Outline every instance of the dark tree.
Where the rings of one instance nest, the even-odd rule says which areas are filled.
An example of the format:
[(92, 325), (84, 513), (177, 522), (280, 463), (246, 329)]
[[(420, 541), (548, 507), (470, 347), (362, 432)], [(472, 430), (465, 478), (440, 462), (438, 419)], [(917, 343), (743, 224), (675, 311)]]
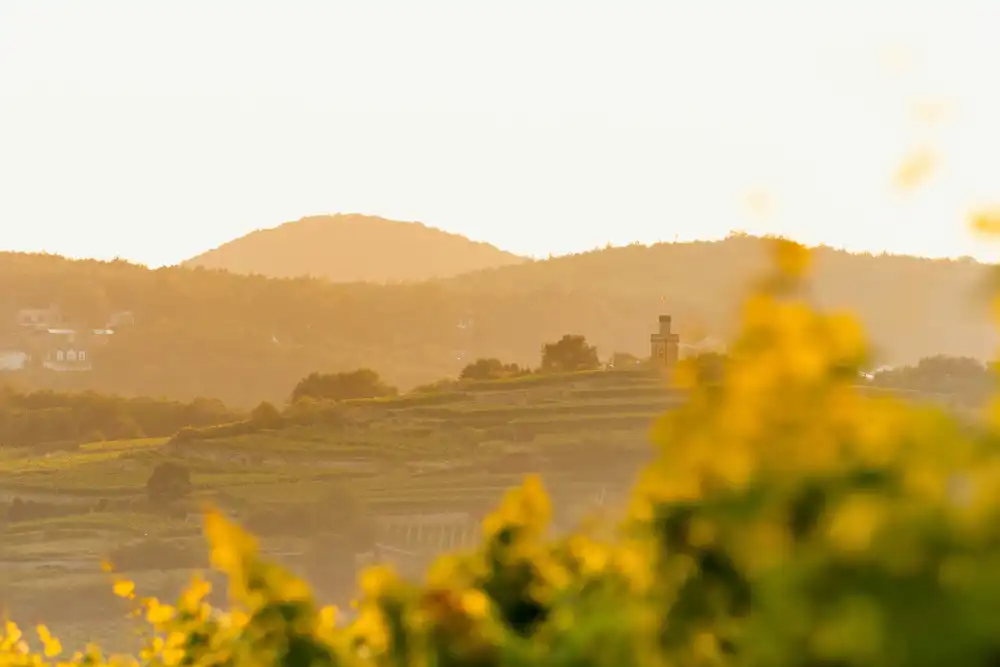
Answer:
[(463, 368), (459, 376), (461, 380), (484, 380), (499, 379), (508, 377), (512, 377), (523, 374), (525, 371), (516, 364), (512, 363), (506, 364), (495, 358), (481, 358)]
[(279, 410), (271, 403), (266, 401), (261, 403), (251, 412), (250, 421), (256, 426), (260, 426), (266, 428), (275, 428), (280, 426), (282, 422), (282, 416)]
[(156, 505), (163, 505), (186, 497), (192, 490), (190, 471), (184, 466), (171, 462), (165, 462), (158, 465), (153, 471), (146, 485), (147, 494), (150, 502)]
[(589, 345), (583, 335), (566, 334), (557, 342), (544, 344), (541, 351), (541, 367), (543, 372), (569, 372), (599, 369), (600, 365), (596, 347)]
[(310, 398), (318, 400), (341, 400), (384, 397), (396, 395), (398, 390), (384, 382), (376, 372), (370, 369), (361, 369), (351, 372), (328, 374), (312, 373), (297, 384), (290, 395), (293, 403), (302, 398)]

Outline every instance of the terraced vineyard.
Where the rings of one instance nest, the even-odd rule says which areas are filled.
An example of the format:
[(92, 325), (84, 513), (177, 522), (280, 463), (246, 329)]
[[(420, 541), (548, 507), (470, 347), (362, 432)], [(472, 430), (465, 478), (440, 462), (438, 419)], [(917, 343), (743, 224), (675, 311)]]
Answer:
[[(0, 448), (0, 500), (44, 503), (54, 515), (6, 523), (0, 549), (0, 602), (25, 612), (21, 619), (38, 613), (54, 625), (83, 623), (103, 616), (101, 599), (117, 615), (120, 605), (111, 598), (98, 563), (110, 553), (131, 566), (136, 576), (169, 598), (201, 556), (199, 508), (208, 502), (247, 522), (259, 521), (263, 515), (291, 517), (254, 528), (266, 550), (295, 566), (318, 548), (314, 533), (338, 522), (338, 508), (323, 500), (345, 488), (364, 505), (377, 547), (375, 556), (417, 569), (438, 551), (473, 543), (481, 517), (527, 473), (540, 472), (553, 500), (556, 528), (567, 527), (597, 507), (614, 508), (631, 484), (634, 473), (649, 455), (648, 431), (654, 419), (683, 398), (657, 377), (640, 372), (608, 372), (469, 383), (439, 394), (413, 394), (390, 400), (353, 401), (336, 407), (336, 420), (318, 410), (314, 419), (297, 418), (280, 427), (183, 442), (163, 439), (94, 443), (40, 455), (27, 449)], [(185, 502), (166, 508), (151, 506), (144, 486), (156, 466), (169, 460), (190, 469), (194, 490)], [(75, 608), (82, 590), (87, 590), (88, 609)], [(300, 517), (311, 517), (313, 528), (294, 528)]]
[[(201, 553), (198, 507), (209, 502), (248, 522), (264, 512), (311, 513), (333, 490), (349, 489), (370, 513), (381, 555), (405, 567), (407, 559), (422, 560), (455, 544), (472, 543), (482, 516), (526, 473), (541, 472), (552, 493), (557, 522), (564, 525), (630, 485), (632, 474), (648, 451), (647, 431), (653, 419), (678, 399), (658, 378), (644, 374), (606, 372), (466, 384), (453, 391), (383, 400), (350, 402), (338, 408), (343, 414), (337, 425), (324, 419), (298, 420), (281, 428), (182, 443), (162, 439), (94, 443), (40, 454), (29, 449), (0, 448), (0, 501), (43, 503), (54, 515), (7, 522), (0, 547), (0, 601), (58, 623), (60, 618), (74, 619), (74, 603), (83, 588), (99, 598), (107, 583), (99, 567), (102, 558), (151, 544), (150, 550)], [(185, 503), (168, 509), (151, 507), (144, 486), (157, 465), (169, 461), (190, 469), (194, 491)], [(311, 535), (259, 532), (265, 549), (292, 563), (311, 549)], [(158, 565), (136, 575), (156, 580), (154, 588), (180, 586), (189, 568)], [(430, 528), (436, 517), (451, 518)], [(116, 602), (108, 598), (109, 609), (119, 610)]]

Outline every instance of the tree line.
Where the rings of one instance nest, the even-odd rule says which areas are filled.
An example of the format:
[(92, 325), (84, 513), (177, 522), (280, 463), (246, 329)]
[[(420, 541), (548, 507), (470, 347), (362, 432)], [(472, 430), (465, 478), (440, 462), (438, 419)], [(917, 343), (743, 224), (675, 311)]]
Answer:
[(245, 418), (245, 413), (228, 407), (216, 399), (201, 398), (188, 402), (149, 398), (127, 398), (90, 392), (56, 392), (47, 390), (24, 392), (0, 385), (0, 446), (31, 446), (43, 443), (70, 443), (137, 438), (171, 436), (185, 426), (206, 426)]
[[(602, 365), (596, 347), (588, 343), (585, 336), (577, 334), (565, 334), (558, 341), (543, 344), (541, 348), (540, 366), (536, 369), (510, 362), (504, 362), (496, 358), (481, 358), (466, 365), (458, 374), (458, 381), (493, 380), (517, 377), (539, 373), (566, 373), (600, 369)], [(312, 373), (300, 381), (294, 388), (289, 398), (290, 403), (294, 404), (304, 399), (319, 400), (344, 400), (368, 398), (383, 398), (399, 395), (399, 389), (385, 382), (378, 373), (371, 369), (365, 368), (350, 372), (328, 373)], [(431, 391), (442, 388), (454, 380), (447, 378), (416, 389), (416, 391)]]
[[(924, 358), (914, 365), (878, 368), (859, 377), (857, 382), (881, 388), (956, 395), (971, 400), (978, 400), (988, 395), (995, 388), (996, 376), (993, 367), (974, 358), (939, 354)], [(495, 358), (480, 358), (466, 365), (458, 374), (457, 382), (499, 380), (536, 374), (577, 372), (607, 369), (640, 368), (651, 360), (626, 353), (615, 353), (605, 364), (599, 359), (596, 347), (589, 344), (583, 335), (567, 334), (557, 341), (542, 345), (539, 366), (534, 369)], [(328, 401), (391, 397), (399, 394), (401, 390), (389, 384), (374, 370), (367, 368), (349, 372), (331, 373), (312, 373), (298, 383), (289, 396), (289, 403), (293, 405), (303, 400)], [(726, 354), (712, 351), (695, 354), (697, 371), (701, 379), (710, 383), (721, 381), (728, 358)], [(446, 378), (417, 388), (413, 392), (443, 391), (455, 386), (456, 378)], [(261, 421), (275, 407), (259, 408)]]
[[(264, 401), (248, 412), (228, 406), (218, 399), (198, 398), (187, 402), (146, 397), (130, 398), (93, 392), (24, 391), (0, 384), (0, 445), (33, 446), (47, 443), (67, 445), (106, 440), (177, 436), (180, 441), (239, 434), (256, 429), (277, 428), (294, 416), (294, 421), (326, 420), (334, 425), (343, 415), (321, 407), (309, 408), (308, 403), (396, 397), (404, 393), (370, 367), (343, 372), (311, 372), (299, 380), (285, 399), (290, 408), (281, 410), (273, 402)], [(456, 375), (416, 388), (411, 392), (429, 394), (456, 388), (456, 383), (507, 379), (536, 374), (554, 374), (610, 368), (638, 368), (649, 360), (625, 353), (616, 353), (602, 363), (595, 346), (580, 334), (565, 334), (558, 340), (541, 345), (538, 364), (535, 368), (491, 357), (478, 359), (465, 365)], [(859, 380), (877, 387), (957, 395), (974, 401), (987, 396), (995, 385), (995, 376), (990, 367), (973, 358), (935, 355), (913, 365), (880, 369)], [(720, 380), (726, 357), (718, 353), (699, 354), (701, 376), (708, 381)]]

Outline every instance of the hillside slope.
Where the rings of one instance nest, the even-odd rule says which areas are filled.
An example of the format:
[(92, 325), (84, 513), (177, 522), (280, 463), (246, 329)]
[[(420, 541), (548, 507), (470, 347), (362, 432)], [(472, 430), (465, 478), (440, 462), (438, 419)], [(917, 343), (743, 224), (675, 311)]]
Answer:
[(474, 242), (463, 236), (449, 233), (417, 223), (393, 221), (378, 217), (351, 214), (309, 217), (272, 228), (253, 232), (184, 262), (184, 266), (226, 270), (239, 274), (255, 274), (279, 278), (310, 276), (338, 282), (385, 282), (416, 281), (447, 277), (475, 270), (522, 263), (525, 259), (485, 243)]
[[(702, 334), (725, 336), (732, 326), (738, 302), (764, 264), (764, 246), (758, 238), (734, 238), (723, 241), (617, 248), (479, 272), (452, 279), (402, 285), (336, 284), (310, 279), (277, 280), (176, 267), (153, 270), (123, 262), (72, 261), (52, 256), (0, 254), (0, 323), (9, 326), (19, 308), (59, 305), (72, 317), (101, 322), (109, 311), (132, 310), (136, 322), (93, 356), (94, 368), (90, 373), (6, 373), (22, 387), (88, 388), (116, 394), (165, 396), (187, 400), (198, 396), (217, 397), (233, 405), (250, 406), (263, 399), (283, 402), (298, 380), (311, 372), (372, 367), (401, 389), (457, 374), (464, 364), (483, 355), (537, 366), (540, 345), (568, 333), (584, 333), (605, 359), (616, 351), (646, 354), (658, 313), (671, 313), (684, 341)], [(939, 353), (992, 359), (998, 340), (978, 289), (991, 269), (975, 262), (860, 255), (820, 248), (815, 251), (814, 299), (822, 306), (846, 308), (858, 314), (879, 347), (881, 363), (905, 363)]]

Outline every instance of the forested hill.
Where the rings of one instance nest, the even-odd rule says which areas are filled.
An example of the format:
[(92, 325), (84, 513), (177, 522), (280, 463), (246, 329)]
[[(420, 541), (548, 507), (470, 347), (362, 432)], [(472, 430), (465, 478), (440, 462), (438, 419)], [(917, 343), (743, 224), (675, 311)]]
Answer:
[(485, 243), (474, 242), (463, 236), (449, 233), (414, 222), (398, 222), (378, 217), (351, 214), (308, 217), (270, 229), (256, 231), (186, 261), (185, 266), (221, 269), (241, 274), (260, 274), (268, 277), (291, 278), (309, 276), (327, 279), (336, 282), (390, 282), (417, 281), (448, 277), (475, 270), (524, 263), (525, 259)]
[[(309, 373), (371, 367), (402, 388), (456, 374), (470, 359), (489, 355), (513, 362), (537, 364), (540, 345), (568, 333), (584, 333), (605, 359), (614, 351), (645, 353), (658, 313), (671, 312), (684, 339), (700, 333), (725, 335), (740, 297), (764, 263), (760, 240), (736, 236), (725, 241), (616, 248), (470, 274), (457, 279), (402, 285), (338, 284), (306, 279), (279, 280), (176, 267), (153, 270), (123, 262), (71, 261), (52, 256), (0, 253), (0, 322), (11, 323), (18, 309), (59, 305), (70, 320), (98, 324), (112, 311), (132, 310), (135, 323), (118, 331), (107, 345), (93, 353), (93, 370), (85, 373), (11, 373), (6, 376), (31, 387), (90, 388), (110, 393), (161, 396), (189, 400), (198, 396), (216, 397), (235, 405), (251, 405), (262, 399), (282, 401), (298, 380)], [(815, 299), (822, 304), (850, 308), (862, 317), (889, 363), (908, 362), (939, 353), (987, 358), (992, 356), (997, 340), (987, 318), (985, 304), (972, 295), (988, 268), (973, 262), (856, 255), (819, 248), (816, 254)]]
[[(739, 303), (755, 279), (769, 266), (768, 247), (762, 238), (735, 234), (722, 241), (625, 246), (554, 258), (521, 266), (475, 272), (442, 284), (469, 295), (487, 294), (530, 301), (529, 293), (562, 290), (570, 294), (587, 294), (595, 305), (579, 322), (600, 318), (602, 309), (615, 310), (627, 323), (639, 322), (662, 309), (672, 314), (682, 336), (723, 335), (732, 328)], [(967, 258), (945, 260), (886, 254), (852, 253), (821, 246), (812, 249), (810, 296), (815, 304), (826, 309), (847, 309), (861, 318), (884, 363), (909, 363), (938, 353), (994, 359), (999, 338), (988, 314), (992, 267)], [(614, 337), (609, 321), (603, 330), (594, 323), (594, 340), (623, 347), (626, 341)], [(608, 339), (597, 338), (598, 330), (608, 334)]]

